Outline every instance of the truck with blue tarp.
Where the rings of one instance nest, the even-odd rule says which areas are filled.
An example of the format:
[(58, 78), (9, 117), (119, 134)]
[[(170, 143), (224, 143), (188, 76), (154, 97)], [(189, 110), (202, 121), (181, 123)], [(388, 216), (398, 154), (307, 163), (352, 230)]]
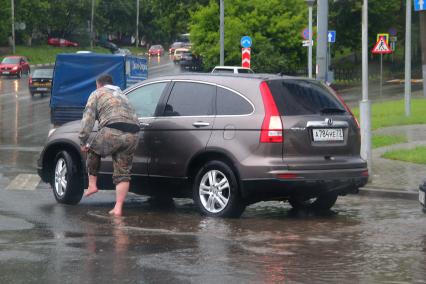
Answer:
[(147, 78), (148, 74), (147, 62), (146, 58), (128, 55), (116, 55), (88, 53), (82, 54), (60, 54), (56, 57), (50, 103), (51, 115), (51, 121), (54, 126), (58, 126), (70, 121), (81, 119), (83, 111), (89, 96), (96, 88), (96, 80), (99, 75), (108, 74), (112, 76), (114, 84), (118, 86), (123, 90), (128, 87)]

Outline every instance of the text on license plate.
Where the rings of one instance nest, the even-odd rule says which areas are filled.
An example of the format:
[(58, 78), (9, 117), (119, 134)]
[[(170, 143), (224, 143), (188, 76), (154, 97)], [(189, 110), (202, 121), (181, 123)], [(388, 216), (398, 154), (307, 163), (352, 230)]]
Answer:
[(425, 205), (425, 192), (424, 192), (420, 190), (419, 191), (419, 200), (422, 205)]
[(339, 128), (331, 128), (329, 129), (312, 129), (313, 139), (315, 141), (342, 141), (344, 140), (343, 133), (343, 129)]

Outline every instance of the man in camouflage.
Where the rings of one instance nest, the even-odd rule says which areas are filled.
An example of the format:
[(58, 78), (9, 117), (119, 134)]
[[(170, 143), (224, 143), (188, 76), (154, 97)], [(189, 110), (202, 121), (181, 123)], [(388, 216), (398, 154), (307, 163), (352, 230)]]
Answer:
[[(121, 216), (124, 201), (129, 190), (130, 174), (134, 153), (138, 143), (139, 122), (136, 113), (126, 98), (122, 93), (119, 87), (112, 85), (112, 77), (108, 75), (101, 75), (96, 81), (97, 88), (89, 97), (83, 115), (79, 136), (82, 151), (87, 153), (87, 169), (89, 176), (89, 186), (84, 196), (90, 196), (98, 191), (96, 183), (100, 165), (101, 157), (112, 156), (114, 170), (113, 175), (113, 181), (116, 187), (116, 202), (115, 206), (109, 213), (116, 216)], [(96, 120), (98, 120), (98, 131), (92, 141), (88, 141)]]

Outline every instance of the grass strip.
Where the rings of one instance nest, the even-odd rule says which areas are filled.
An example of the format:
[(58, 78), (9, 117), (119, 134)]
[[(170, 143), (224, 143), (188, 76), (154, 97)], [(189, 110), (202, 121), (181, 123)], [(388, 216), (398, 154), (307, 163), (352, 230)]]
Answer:
[(405, 149), (395, 150), (389, 151), (383, 154), (382, 157), (387, 159), (396, 160), (426, 165), (426, 146), (417, 146), (417, 147), (410, 149)]
[(381, 135), (380, 135), (373, 135), (372, 140), (372, 147), (374, 148), (378, 148), (386, 146), (389, 146), (394, 144), (405, 143), (407, 142), (407, 138), (404, 136)]
[[(381, 102), (376, 102), (372, 104), (371, 116), (372, 124), (372, 130), (384, 127), (403, 125), (426, 124), (426, 98), (416, 98), (411, 100), (411, 115), (408, 117), (405, 116), (405, 104), (403, 99), (401, 100)], [(353, 108), (354, 113), (359, 119), (359, 108)]]

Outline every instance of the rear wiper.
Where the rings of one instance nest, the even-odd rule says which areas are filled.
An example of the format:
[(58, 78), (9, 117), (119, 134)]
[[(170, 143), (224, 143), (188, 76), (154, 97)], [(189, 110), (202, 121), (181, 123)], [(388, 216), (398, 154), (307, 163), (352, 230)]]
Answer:
[(345, 109), (337, 108), (322, 108), (320, 111), (320, 113), (345, 113), (346, 111)]

